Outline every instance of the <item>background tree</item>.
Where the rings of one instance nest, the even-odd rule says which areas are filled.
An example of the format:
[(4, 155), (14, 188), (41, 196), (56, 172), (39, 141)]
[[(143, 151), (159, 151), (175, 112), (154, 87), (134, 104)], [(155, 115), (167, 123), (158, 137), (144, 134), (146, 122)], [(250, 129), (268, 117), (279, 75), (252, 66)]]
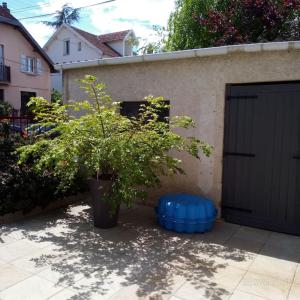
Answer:
[(166, 42), (166, 46), (167, 50), (172, 51), (190, 49), (202, 47), (206, 47), (210, 46), (210, 34), (205, 26), (199, 26), (199, 22), (195, 18), (196, 16), (203, 18), (207, 17), (209, 10), (213, 8), (215, 4), (215, 0), (176, 0), (176, 7), (175, 11), (171, 14), (169, 18), (168, 27), (169, 35)]
[(138, 38), (132, 39), (131, 43), (135, 48), (136, 53), (141, 54), (152, 54), (157, 53), (166, 52), (166, 47), (165, 49), (167, 35), (166, 28), (162, 27), (158, 25), (154, 25), (153, 28), (153, 32), (154, 34), (150, 36), (149, 35), (147, 39)]
[(43, 23), (47, 25), (56, 29), (60, 27), (63, 24), (68, 24), (70, 25), (79, 21), (80, 17), (79, 9), (73, 8), (65, 4), (60, 11), (56, 11), (56, 15), (54, 17), (54, 21), (44, 21)]
[(224, 1), (220, 0), (212, 1), (184, 0), (177, 1), (176, 11), (170, 16), (169, 25), (169, 35), (167, 43), (168, 50), (177, 50), (244, 43), (251, 43), (273, 41), (278, 41), (299, 40), (300, 36), (300, 0), (244, 0)]
[(206, 18), (198, 15), (196, 18), (200, 27), (204, 26), (208, 31), (210, 35), (211, 46), (216, 46), (232, 44), (265, 42), (272, 41), (278, 41), (299, 40), (300, 36), (300, 0), (237, 0), (235, 1), (229, 1), (225, 10), (216, 8), (211, 10)]

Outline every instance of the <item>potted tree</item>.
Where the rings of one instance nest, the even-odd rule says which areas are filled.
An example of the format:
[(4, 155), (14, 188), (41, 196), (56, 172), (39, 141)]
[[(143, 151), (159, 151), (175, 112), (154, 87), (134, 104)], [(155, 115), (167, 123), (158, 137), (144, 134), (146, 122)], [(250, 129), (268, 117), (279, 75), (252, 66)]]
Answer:
[(51, 168), (61, 181), (60, 188), (64, 189), (70, 185), (80, 171), (88, 180), (92, 195), (95, 226), (105, 228), (111, 227), (117, 224), (119, 206), (124, 202), (129, 208), (136, 199), (145, 199), (146, 195), (145, 189), (160, 184), (160, 175), (168, 175), (185, 172), (180, 168), (180, 160), (169, 152), (185, 151), (197, 158), (200, 152), (207, 156), (211, 153), (211, 148), (208, 144), (193, 137), (182, 136), (173, 130), (177, 128), (188, 128), (194, 125), (193, 120), (187, 116), (168, 118), (160, 121), (159, 115), (160, 111), (169, 107), (162, 97), (149, 96), (145, 98), (145, 104), (141, 105), (137, 117), (128, 117), (120, 114), (120, 102), (114, 102), (105, 91), (105, 84), (97, 82), (95, 76), (87, 75), (80, 82), (89, 99), (77, 102), (70, 102), (64, 105), (57, 103), (52, 103), (42, 98), (33, 98), (29, 104), (38, 123), (53, 129), (36, 137), (33, 143), (19, 148), (20, 158), (20, 163), (24, 162), (30, 158), (35, 163), (35, 167), (38, 172)]

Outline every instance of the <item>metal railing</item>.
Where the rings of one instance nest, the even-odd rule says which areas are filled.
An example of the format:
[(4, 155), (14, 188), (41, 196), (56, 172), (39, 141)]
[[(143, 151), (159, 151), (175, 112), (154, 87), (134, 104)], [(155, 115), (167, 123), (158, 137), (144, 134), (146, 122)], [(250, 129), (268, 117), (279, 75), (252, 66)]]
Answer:
[(11, 76), (10, 67), (3, 64), (0, 64), (0, 82), (4, 82), (9, 83), (11, 80)]
[(0, 116), (0, 140), (2, 136), (6, 134), (2, 131), (5, 126), (8, 130), (7, 134), (19, 134), (22, 136), (28, 127), (32, 124), (33, 124), (33, 120), (31, 116)]

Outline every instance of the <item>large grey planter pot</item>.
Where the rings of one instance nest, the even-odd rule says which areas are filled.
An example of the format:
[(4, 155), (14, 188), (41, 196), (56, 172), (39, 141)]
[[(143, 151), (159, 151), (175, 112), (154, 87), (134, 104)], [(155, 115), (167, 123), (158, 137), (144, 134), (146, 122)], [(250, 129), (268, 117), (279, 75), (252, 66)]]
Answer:
[(117, 225), (119, 213), (119, 206), (114, 214), (111, 213), (111, 207), (109, 202), (104, 200), (103, 197), (104, 194), (110, 194), (112, 190), (112, 186), (113, 182), (112, 180), (97, 180), (92, 178), (88, 180), (92, 201), (94, 223), (94, 227), (106, 229), (107, 228), (111, 228)]

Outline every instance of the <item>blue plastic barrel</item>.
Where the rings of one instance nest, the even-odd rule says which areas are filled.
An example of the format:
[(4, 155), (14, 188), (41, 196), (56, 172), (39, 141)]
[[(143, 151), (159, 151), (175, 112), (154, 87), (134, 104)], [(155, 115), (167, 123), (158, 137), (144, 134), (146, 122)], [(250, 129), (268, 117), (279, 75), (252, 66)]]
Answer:
[(158, 205), (156, 209), (159, 224), (166, 229), (182, 233), (188, 233), (205, 232), (211, 230), (217, 217), (217, 210), (214, 205), (212, 200), (200, 196), (181, 193), (182, 194), (171, 194), (160, 197)]

